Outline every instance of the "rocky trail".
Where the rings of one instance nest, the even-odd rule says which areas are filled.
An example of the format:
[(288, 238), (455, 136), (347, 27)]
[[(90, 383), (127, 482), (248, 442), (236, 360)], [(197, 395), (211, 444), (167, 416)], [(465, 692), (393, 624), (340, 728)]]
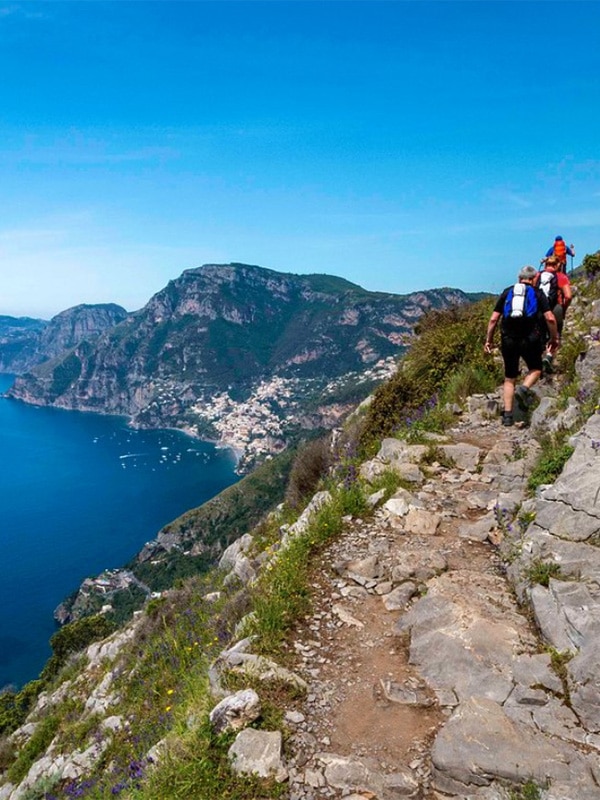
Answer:
[[(315, 800), (343, 797), (349, 800), (412, 798), (481, 797), (490, 800), (537, 797), (559, 800), (600, 798), (600, 673), (595, 633), (600, 623), (600, 552), (592, 541), (600, 526), (600, 514), (594, 506), (600, 475), (595, 463), (596, 433), (600, 441), (600, 416), (594, 414), (576, 440), (576, 451), (559, 482), (526, 501), (526, 481), (539, 446), (525, 425), (503, 428), (494, 413), (497, 399), (477, 396), (447, 436), (434, 442), (439, 458), (425, 468), (421, 463), (427, 447), (386, 439), (377, 457), (361, 467), (365, 478), (391, 467), (413, 481), (411, 491), (400, 490), (367, 520), (349, 519), (343, 535), (321, 553), (314, 577), (314, 612), (294, 641), (295, 671), (308, 683), (307, 697), (285, 716), (291, 733), (285, 748), (291, 800)], [(558, 564), (546, 587), (524, 579), (540, 563)], [(576, 535), (569, 524), (552, 532), (553, 522), (579, 513)], [(542, 400), (531, 425), (541, 425), (547, 404)], [(540, 395), (552, 395), (552, 385), (540, 388)]]

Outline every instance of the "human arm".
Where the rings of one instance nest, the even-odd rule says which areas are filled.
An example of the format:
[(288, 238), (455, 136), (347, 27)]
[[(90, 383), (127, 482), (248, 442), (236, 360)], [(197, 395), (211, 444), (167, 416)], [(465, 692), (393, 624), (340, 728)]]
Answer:
[(484, 346), (484, 352), (488, 354), (492, 353), (493, 345), (493, 340), (494, 334), (498, 321), (502, 315), (497, 311), (493, 311), (489, 320), (486, 335)]
[(563, 273), (559, 273), (557, 277), (559, 289), (562, 296), (562, 300), (561, 304), (565, 313), (571, 303), (573, 298), (573, 293), (569, 278)]

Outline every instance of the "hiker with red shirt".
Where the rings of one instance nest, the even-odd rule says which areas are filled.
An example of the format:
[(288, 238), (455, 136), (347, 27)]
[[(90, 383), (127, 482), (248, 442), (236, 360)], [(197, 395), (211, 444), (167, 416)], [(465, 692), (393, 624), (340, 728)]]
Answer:
[(545, 258), (554, 257), (558, 259), (559, 265), (558, 271), (566, 272), (567, 256), (575, 257), (575, 249), (573, 244), (567, 246), (562, 236), (556, 236), (553, 245), (548, 250)]
[[(565, 316), (573, 297), (570, 281), (566, 273), (561, 271), (558, 258), (553, 255), (544, 259), (543, 268), (538, 274), (535, 281), (535, 285), (543, 290), (548, 298), (550, 306), (556, 320), (559, 340), (561, 337)], [(544, 373), (550, 373), (554, 371), (552, 365), (554, 352), (547, 350), (542, 359)]]

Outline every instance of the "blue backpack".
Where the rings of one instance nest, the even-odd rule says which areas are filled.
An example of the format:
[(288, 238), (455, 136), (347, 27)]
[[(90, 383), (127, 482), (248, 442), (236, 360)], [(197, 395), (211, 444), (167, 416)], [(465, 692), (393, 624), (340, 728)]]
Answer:
[(503, 316), (505, 320), (513, 320), (536, 317), (538, 313), (538, 302), (536, 293), (532, 286), (522, 283), (516, 283), (508, 292), (504, 305)]

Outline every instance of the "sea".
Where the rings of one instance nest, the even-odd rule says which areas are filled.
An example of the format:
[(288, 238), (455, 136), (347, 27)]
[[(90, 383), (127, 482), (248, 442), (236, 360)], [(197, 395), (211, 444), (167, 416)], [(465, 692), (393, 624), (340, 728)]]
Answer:
[[(128, 427), (125, 418), (33, 406), (0, 396), (0, 688), (18, 688), (37, 677), (51, 653), (49, 639), (58, 628), (52, 616), (57, 605), (78, 587), (81, 581), (108, 568), (118, 568), (130, 560), (164, 525), (191, 508), (197, 507), (237, 480), (234, 453), (171, 430), (137, 431)], [(0, 373), (0, 393), (5, 392), (13, 382), (13, 377)]]

